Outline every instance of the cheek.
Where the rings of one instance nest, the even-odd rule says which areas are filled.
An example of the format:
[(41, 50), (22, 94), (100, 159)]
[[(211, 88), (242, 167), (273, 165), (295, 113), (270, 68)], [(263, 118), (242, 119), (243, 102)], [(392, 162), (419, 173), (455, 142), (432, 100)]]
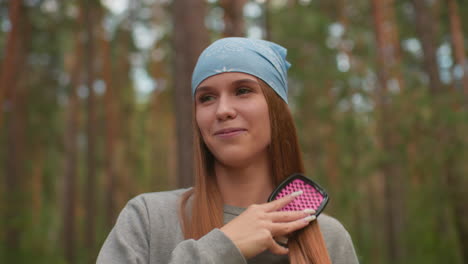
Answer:
[(207, 145), (210, 150), (212, 149), (211, 145), (211, 138), (212, 140), (211, 134), (213, 122), (213, 118), (211, 112), (209, 111), (201, 110), (196, 112), (195, 119), (197, 125), (201, 135), (201, 138), (206, 145)]
[(260, 140), (263, 142), (269, 144), (271, 140), (271, 128), (268, 109), (266, 102), (263, 102), (258, 104), (247, 113), (250, 113), (251, 118), (250, 119), (250, 123), (255, 127), (259, 137), (264, 140)]
[(196, 113), (195, 119), (196, 123), (200, 130), (202, 134), (202, 135), (206, 133), (206, 131), (209, 127), (209, 122), (208, 117), (205, 111), (201, 110), (198, 110)]

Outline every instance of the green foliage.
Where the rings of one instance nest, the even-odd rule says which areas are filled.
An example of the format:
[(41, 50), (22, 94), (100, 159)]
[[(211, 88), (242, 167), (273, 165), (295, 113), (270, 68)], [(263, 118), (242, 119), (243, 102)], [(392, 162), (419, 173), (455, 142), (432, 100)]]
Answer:
[[(332, 4), (321, 6), (315, 0), (307, 6), (300, 5), (274, 10), (274, 40), (289, 48), (288, 58), (293, 65), (290, 72), (292, 91), (295, 96), (293, 103), (308, 174), (322, 182), (332, 194), (329, 212), (342, 221), (352, 235), (362, 263), (387, 263), (385, 259), (387, 243), (384, 236), (380, 235), (385, 228), (383, 185), (383, 180), (380, 169), (383, 164), (392, 164), (398, 167), (404, 181), (401, 193), (405, 198), (401, 214), (405, 232), (401, 236), (400, 246), (406, 250), (405, 263), (462, 263), (453, 218), (453, 201), (449, 198), (451, 190), (446, 181), (448, 163), (455, 168), (451, 171), (460, 177), (466, 178), (466, 136), (467, 113), (461, 94), (449, 90), (435, 95), (429, 93), (427, 85), (422, 83), (422, 59), (406, 52), (401, 67), (406, 85), (402, 90), (388, 94), (391, 103), (388, 108), (390, 112), (386, 126), (395, 139), (393, 149), (382, 149), (379, 143), (379, 125), (380, 113), (373, 94), (378, 89), (374, 35), (369, 3), (360, 2), (351, 8)], [(396, 7), (399, 12), (398, 20), (402, 39), (415, 38), (413, 16), (404, 13), (410, 3), (402, 0)], [(348, 70), (340, 71), (337, 58), (346, 43), (352, 43), (352, 48), (348, 52), (354, 62)], [(348, 12), (346, 23), (338, 22), (341, 12)], [(333, 28), (344, 31), (334, 38)]]
[[(404, 88), (388, 93), (390, 115), (385, 124), (394, 139), (391, 149), (382, 148), (379, 127), (382, 116), (374, 97), (379, 86), (372, 8), (368, 0), (352, 1), (297, 1), (302, 4), (276, 6), (271, 12), (273, 40), (288, 48), (288, 59), (293, 65), (290, 71), (290, 104), (295, 117), (308, 175), (322, 183), (331, 194), (331, 202), (326, 211), (343, 222), (353, 238), (361, 263), (388, 263), (386, 255), (384, 184), (382, 166), (387, 165), (397, 167), (403, 180), (401, 194), (405, 199), (400, 215), (404, 226), (399, 245), (406, 250), (405, 263), (463, 263), (454, 216), (453, 193), (468, 186), (468, 129), (466, 101), (459, 91), (452, 91), (452, 82), (444, 83), (444, 92), (433, 94), (429, 93), (421, 56), (403, 47), (401, 70)], [(29, 23), (24, 64), (19, 79), (19, 86), (25, 94), (24, 113), (24, 148), (21, 159), (22, 190), (18, 192), (17, 214), (10, 218), (4, 217), (8, 208), (5, 182), (0, 182), (0, 210), (2, 226), (20, 227), (20, 247), (11, 252), (6, 244), (6, 231), (0, 228), (0, 260), (14, 255), (14, 263), (65, 263), (62, 240), (63, 186), (66, 156), (64, 142), (72, 87), (69, 60), (75, 57), (75, 36), (81, 32), (76, 13), (80, 1), (58, 1), (55, 11), (44, 7), (46, 1), (30, 1), (26, 12)], [(151, 26), (152, 17), (141, 14), (154, 7), (150, 0), (138, 3), (140, 10), (128, 10), (119, 15), (106, 13), (105, 19), (112, 19), (114, 27), (110, 35), (112, 88), (115, 92), (119, 119), (115, 149), (118, 162), (117, 202), (119, 210), (129, 198), (139, 193), (173, 189), (175, 140), (171, 78), (166, 75), (172, 72), (170, 61), (176, 54), (171, 53), (169, 19), (156, 18), (164, 31), (150, 50), (143, 50), (138, 47), (134, 31), (135, 22)], [(84, 218), (84, 206), (86, 166), (86, 98), (81, 75), (79, 89), (77, 215), (77, 263), (83, 263), (97, 252), (87, 252), (83, 235), (87, 224)], [(97, 188), (97, 245), (102, 244), (110, 229), (105, 213), (106, 117), (104, 95), (98, 92), (97, 97)], [(417, 39), (409, 1), (396, 1), (398, 27), (403, 46), (406, 40)], [(142, 94), (136, 85), (132, 74), (137, 56), (143, 59), (142, 66), (164, 89)], [(8, 138), (5, 127), (11, 120), (11, 113), (5, 113), (6, 121), (0, 125), (0, 174), (6, 172)], [(444, 6), (436, 18), (440, 23), (437, 46), (449, 42), (448, 12)], [(0, 30), (0, 58), (4, 57), (8, 32)], [(0, 1), (0, 25), (7, 24), (7, 8), (5, 2)], [(459, 176), (460, 184), (456, 189), (448, 181), (448, 173)], [(31, 180), (40, 174), (39, 196), (33, 193), (34, 186)], [(468, 4), (458, 0), (461, 15), (468, 12)], [(461, 16), (463, 25), (467, 25), (468, 16)], [(212, 27), (212, 36), (222, 35)], [(261, 19), (251, 19), (250, 23), (262, 23)], [(169, 17), (167, 6), (161, 11)], [(465, 36), (468, 36), (468, 27), (464, 27)], [(96, 43), (97, 55), (100, 47)]]

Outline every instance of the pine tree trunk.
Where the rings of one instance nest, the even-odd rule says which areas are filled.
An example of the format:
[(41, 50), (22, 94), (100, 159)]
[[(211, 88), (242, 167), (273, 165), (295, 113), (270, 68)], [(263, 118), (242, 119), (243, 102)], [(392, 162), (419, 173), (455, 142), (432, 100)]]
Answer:
[[(462, 263), (468, 264), (468, 210), (466, 202), (468, 198), (466, 187), (468, 182), (462, 171), (455, 171), (450, 161), (446, 165), (448, 174), (447, 179), (448, 186), (450, 189), (450, 196), (452, 203), (456, 228), (458, 235), (460, 250), (463, 259)], [(456, 64), (460, 67), (462, 67), (463, 74), (461, 82), (466, 99), (468, 99), (468, 60), (466, 59), (464, 45), (464, 37), (459, 14), (459, 9), (456, 0), (447, 0), (450, 22), (450, 28)]]
[(192, 108), (191, 75), (199, 55), (209, 42), (208, 32), (204, 23), (206, 5), (204, 0), (194, 0), (190, 1), (174, 0), (173, 5), (174, 35), (173, 43), (175, 56), (174, 67), (174, 86), (175, 90), (174, 97), (174, 102), (176, 118), (177, 150), (178, 187), (187, 187), (193, 185), (193, 146)]
[(220, 0), (220, 4), (224, 10), (224, 31), (223, 33), (224, 37), (241, 37), (245, 36), (245, 26), (243, 14), (243, 10), (246, 0)]
[[(105, 30), (102, 26), (99, 29), (100, 43), (101, 77), (105, 82), (104, 106), (105, 110), (105, 156), (105, 199), (105, 217), (106, 226), (110, 228), (114, 225), (117, 210), (116, 205), (116, 183), (118, 178), (117, 161), (117, 155), (118, 155), (116, 147), (117, 143), (117, 101), (112, 74), (111, 39), (110, 41)], [(104, 11), (101, 6), (99, 13), (99, 21), (104, 20)]]
[(28, 205), (25, 197), (28, 191), (24, 189), (27, 184), (24, 165), (25, 157), (25, 133), (26, 113), (24, 112), (25, 104), (25, 98), (24, 87), (17, 86), (11, 87), (11, 91), (7, 94), (7, 98), (9, 105), (9, 109), (6, 120), (6, 153), (5, 176), (6, 182), (5, 187), (6, 213), (5, 218), (6, 222), (5, 240), (6, 250), (5, 252), (7, 261), (4, 263), (15, 263), (18, 259), (18, 254), (21, 254), (21, 240), (23, 236), (24, 225), (26, 225), (25, 218)]
[(431, 93), (434, 94), (442, 90), (442, 86), (440, 81), (439, 74), (437, 59), (437, 55), (436, 30), (438, 25), (437, 22), (432, 15), (430, 8), (427, 5), (427, 1), (423, 0), (412, 0), (415, 12), (415, 20), (417, 35), (418, 33), (422, 45), (424, 57), (424, 68), (427, 73), (429, 77), (429, 84)]
[[(176, 188), (175, 166), (170, 161), (175, 159), (175, 145), (170, 145), (173, 141), (175, 130), (174, 121), (174, 117), (172, 109), (172, 104), (170, 103), (171, 95), (167, 90), (167, 81), (170, 77), (166, 67), (166, 61), (161, 58), (152, 61), (151, 66), (151, 73), (157, 84), (156, 90), (152, 93), (150, 101), (150, 118), (147, 119), (149, 129), (147, 134), (151, 138), (155, 138), (151, 142), (151, 152), (150, 156), (153, 161), (149, 168), (151, 172), (159, 172), (160, 174), (151, 178), (150, 185), (157, 190), (169, 188)], [(153, 7), (154, 23), (161, 24), (169, 18), (165, 13), (165, 7), (161, 4), (157, 4)], [(160, 41), (152, 48), (156, 51), (162, 49), (162, 43)]]
[(87, 173), (84, 192), (85, 198), (85, 240), (89, 263), (94, 258), (95, 248), (96, 199), (95, 191), (96, 179), (96, 133), (95, 131), (97, 123), (96, 124), (95, 95), (93, 87), (95, 79), (95, 62), (94, 64), (95, 51), (94, 42), (95, 40), (93, 27), (96, 25), (94, 11), (96, 7), (93, 1), (90, 0), (83, 3), (85, 22), (85, 34), (86, 39), (85, 46), (85, 53), (84, 57), (85, 63), (85, 81), (88, 92), (86, 103), (87, 111), (86, 133), (87, 137), (87, 145), (86, 155)]
[(77, 139), (79, 123), (79, 101), (77, 93), (78, 87), (82, 84), (83, 74), (83, 53), (84, 45), (82, 35), (84, 23), (84, 9), (80, 5), (77, 27), (75, 38), (75, 45), (70, 65), (71, 87), (67, 112), (66, 117), (65, 150), (65, 171), (63, 193), (63, 237), (64, 255), (67, 263), (71, 264), (76, 263), (76, 254), (75, 250), (77, 246), (76, 242), (77, 238), (76, 224), (77, 210), (77, 192), (78, 156)]
[(402, 79), (399, 71), (400, 57), (398, 29), (397, 31), (395, 20), (394, 0), (373, 0), (372, 2), (378, 54), (378, 62), (379, 68), (378, 73), (380, 86), (377, 90), (376, 103), (377, 110), (379, 114), (377, 123), (377, 130), (381, 152), (386, 154), (385, 158), (381, 163), (381, 169), (384, 179), (384, 193), (385, 207), (384, 211), (385, 229), (385, 234), (389, 263), (403, 263), (404, 259), (404, 246), (401, 237), (404, 225), (402, 212), (404, 211), (403, 203), (404, 197), (404, 191), (400, 168), (396, 162), (391, 161), (397, 157), (395, 134), (392, 134), (394, 121), (390, 112), (390, 103), (389, 90), (398, 90), (402, 89)]
[[(3, 174), (2, 178), (5, 182), (5, 193), (1, 194), (4, 204), (4, 213), (2, 217), (5, 251), (4, 249), (5, 263), (14, 263), (21, 259), (19, 256), (21, 253), (21, 241), (23, 233), (27, 208), (26, 192), (24, 188), (27, 182), (25, 178), (25, 160), (25, 128), (26, 122), (25, 105), (25, 93), (24, 88), (19, 82), (22, 69), (24, 69), (25, 53), (26, 48), (25, 45), (26, 27), (28, 22), (25, 14), (25, 8), (20, 0), (12, 0), (9, 5), (9, 17), (12, 30), (8, 33), (4, 53), (4, 58), (1, 65), (0, 80), (0, 130), (4, 131), (6, 139), (5, 151), (6, 155)], [(2, 129), (3, 119), (5, 114), (5, 125)]]
[(374, 24), (376, 33), (378, 60), (380, 68), (379, 73), (379, 80), (383, 86), (379, 90), (380, 94), (378, 96), (383, 103), (384, 92), (385, 94), (390, 89), (402, 89), (403, 83), (399, 67), (401, 59), (398, 31), (396, 27), (394, 4), (394, 0), (380, 0), (382, 1), (372, 0)]
[(21, 64), (19, 57), (22, 45), (21, 40), (21, 35), (24, 12), (24, 8), (21, 0), (11, 0), (9, 6), (9, 18), (11, 26), (11, 30), (7, 36), (5, 49), (3, 53), (4, 57), (1, 64), (0, 79), (0, 130), (2, 126), (5, 105), (4, 101), (9, 89), (10, 90), (15, 88), (17, 81), (17, 77)]
[[(124, 58), (119, 59), (119, 63), (115, 64), (115, 73), (113, 76), (113, 88), (116, 99), (120, 104), (115, 105), (118, 120), (115, 121), (119, 124), (119, 131), (116, 145), (117, 173), (115, 194), (116, 208), (122, 208), (127, 202), (134, 191), (134, 184), (132, 180), (131, 165), (132, 145), (131, 136), (132, 118), (132, 113), (134, 97), (131, 93), (132, 87), (129, 75), (131, 68), (130, 62), (128, 56)], [(132, 40), (131, 31), (123, 30), (115, 36), (114, 46), (115, 54), (130, 54), (132, 47)], [(133, 23), (129, 20), (129, 24)]]
[(458, 11), (459, 9), (456, 0), (447, 0), (450, 20), (450, 28), (452, 40), (453, 50), (454, 48), (455, 60), (456, 64), (462, 67), (463, 74), (462, 79), (462, 84), (465, 95), (468, 100), (468, 61), (465, 56), (464, 39), (463, 32), (461, 24), (461, 20)]
[[(78, 111), (78, 101), (76, 87), (77, 89), (77, 81), (72, 82), (73, 87), (70, 94), (67, 118), (66, 139), (65, 145), (66, 151), (65, 177), (64, 181), (63, 196), (64, 201), (63, 206), (63, 221), (64, 229), (63, 236), (65, 257), (68, 263), (75, 263), (76, 233), (76, 201), (77, 179), (77, 155), (78, 157), (77, 148)], [(72, 74), (77, 74), (79, 70), (77, 66)]]

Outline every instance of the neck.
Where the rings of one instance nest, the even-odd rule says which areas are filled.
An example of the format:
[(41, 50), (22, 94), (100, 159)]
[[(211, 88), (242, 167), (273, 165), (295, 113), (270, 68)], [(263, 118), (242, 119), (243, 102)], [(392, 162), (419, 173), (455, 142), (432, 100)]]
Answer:
[(215, 162), (215, 172), (218, 184), (224, 203), (228, 205), (245, 208), (252, 204), (258, 204), (265, 203), (268, 197), (273, 190), (273, 185), (271, 177), (271, 169), (270, 162), (266, 156), (259, 161), (258, 160), (246, 166), (239, 168), (228, 167), (218, 162)]

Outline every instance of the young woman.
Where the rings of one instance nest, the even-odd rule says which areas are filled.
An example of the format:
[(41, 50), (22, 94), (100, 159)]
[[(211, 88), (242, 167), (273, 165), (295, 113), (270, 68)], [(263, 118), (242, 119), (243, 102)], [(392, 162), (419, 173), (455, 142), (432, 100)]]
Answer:
[(316, 222), (313, 210), (293, 212), (278, 212), (302, 193), (297, 192), (273, 202), (266, 203), (268, 196), (279, 183), (293, 173), (304, 172), (303, 165), (293, 120), (287, 105), (287, 71), (290, 65), (285, 59), (286, 51), (283, 47), (267, 41), (238, 38), (225, 38), (215, 42), (206, 49), (199, 58), (193, 74), (192, 87), (194, 98), (194, 148), (196, 184), (193, 188), (164, 192), (143, 194), (131, 200), (122, 211), (115, 226), (105, 242), (98, 257), (97, 263), (225, 263), (240, 264), (244, 263), (343, 264), (353, 264), (358, 262), (350, 236), (341, 224), (331, 217), (321, 213)]

